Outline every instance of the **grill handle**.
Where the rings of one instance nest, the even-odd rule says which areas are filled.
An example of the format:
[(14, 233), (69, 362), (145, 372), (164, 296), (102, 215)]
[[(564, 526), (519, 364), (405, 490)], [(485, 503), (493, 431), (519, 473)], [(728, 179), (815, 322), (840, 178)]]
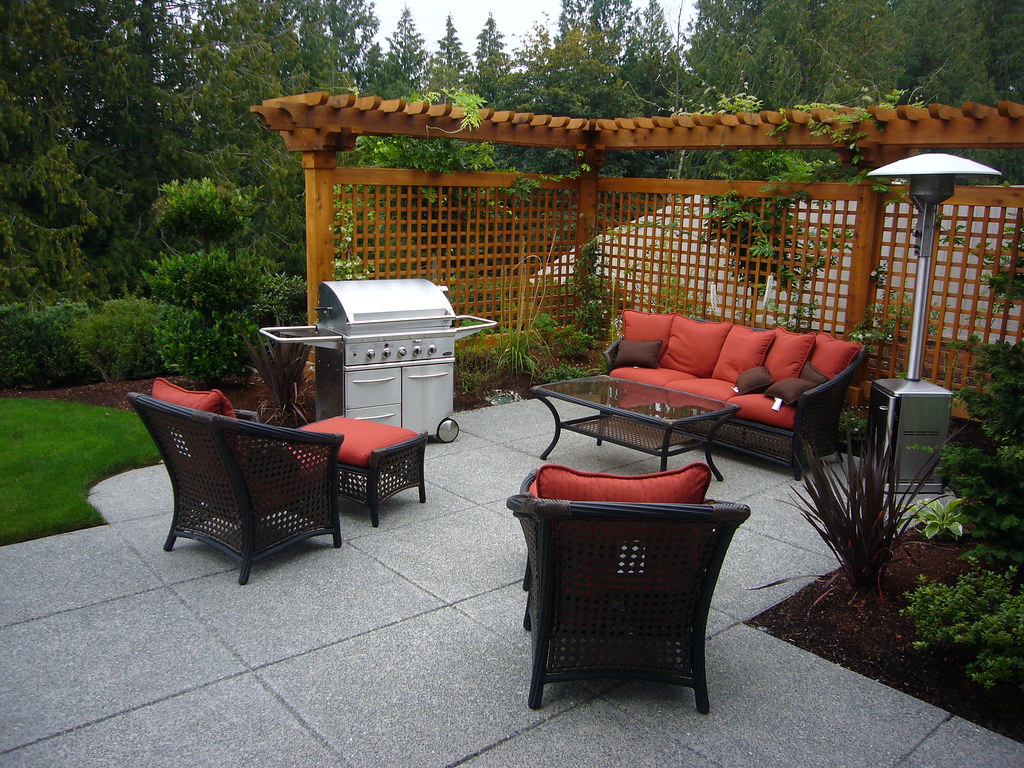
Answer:
[[(282, 327), (275, 327), (259, 328), (260, 333), (278, 343), (304, 343), (311, 346), (338, 349), (345, 337), (338, 335), (331, 336), (323, 335), (316, 335), (317, 326), (286, 326)], [(279, 335), (283, 332), (308, 333), (312, 331), (313, 335), (297, 336), (289, 336)]]
[(484, 329), (497, 326), (496, 321), (469, 315), (459, 315), (454, 318), (456, 322), (467, 320), (479, 321), (474, 325), (454, 328), (454, 331), (456, 340), (473, 334)]

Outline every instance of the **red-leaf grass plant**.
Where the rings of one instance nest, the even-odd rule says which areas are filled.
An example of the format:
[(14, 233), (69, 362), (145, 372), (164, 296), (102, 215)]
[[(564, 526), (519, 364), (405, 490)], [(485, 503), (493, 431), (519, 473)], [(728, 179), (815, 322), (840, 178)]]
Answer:
[[(840, 566), (837, 576), (842, 573), (856, 591), (863, 593), (875, 592), (883, 600), (883, 578), (894, 553), (906, 531), (913, 523), (912, 503), (933, 473), (941, 455), (941, 450), (935, 450), (914, 478), (902, 482), (898, 455), (894, 456), (889, 440), (877, 441), (870, 438), (862, 442), (857, 453), (848, 440), (846, 455), (817, 456), (805, 442), (804, 451), (808, 461), (807, 471), (803, 475), (803, 488), (792, 489), (797, 501), (793, 503), (836, 556)], [(836, 586), (834, 576), (822, 597)]]
[(272, 342), (260, 336), (253, 342), (247, 337), (243, 337), (252, 363), (249, 368), (261, 378), (269, 396), (259, 404), (259, 414), (261, 421), (286, 426), (299, 426), (308, 422), (300, 401), (300, 392), (306, 376), (306, 365), (310, 350), (309, 346), (301, 343), (280, 343)]

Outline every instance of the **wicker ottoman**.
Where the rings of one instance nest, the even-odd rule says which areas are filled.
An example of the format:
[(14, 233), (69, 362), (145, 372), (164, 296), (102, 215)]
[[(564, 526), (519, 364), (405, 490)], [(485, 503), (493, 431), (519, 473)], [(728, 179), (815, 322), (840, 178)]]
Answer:
[(404, 489), (418, 487), (421, 504), (426, 501), (424, 478), (424, 460), (427, 434), (371, 421), (340, 417), (335, 417), (306, 425), (300, 429), (304, 431), (344, 435), (344, 439), (339, 450), (338, 477), (340, 495), (369, 505), (372, 527), (379, 525), (378, 505), (386, 499)]

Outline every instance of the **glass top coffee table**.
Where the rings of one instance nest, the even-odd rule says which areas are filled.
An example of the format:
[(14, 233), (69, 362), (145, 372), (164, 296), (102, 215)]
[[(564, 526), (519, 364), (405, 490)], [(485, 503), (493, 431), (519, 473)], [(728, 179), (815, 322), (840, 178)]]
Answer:
[[(739, 406), (701, 396), (661, 387), (607, 376), (596, 376), (538, 385), (530, 391), (547, 406), (554, 417), (555, 429), (552, 441), (539, 458), (546, 459), (558, 442), (562, 429), (597, 438), (598, 445), (606, 441), (660, 457), (662, 471), (666, 470), (669, 457), (703, 447), (706, 461), (718, 480), (723, 480), (710, 455), (714, 436), (719, 426), (739, 411)], [(559, 400), (594, 409), (597, 414), (566, 420), (562, 419), (551, 400)], [(689, 431), (687, 427), (701, 422), (700, 431)]]

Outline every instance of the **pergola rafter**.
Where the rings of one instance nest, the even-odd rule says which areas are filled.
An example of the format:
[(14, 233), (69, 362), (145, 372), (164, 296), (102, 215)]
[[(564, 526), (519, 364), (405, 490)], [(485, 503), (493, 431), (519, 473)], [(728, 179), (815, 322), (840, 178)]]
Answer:
[[(979, 147), (1024, 147), (1024, 104), (1006, 101), (993, 106), (969, 102), (958, 107), (933, 103), (928, 108), (902, 105), (892, 109), (873, 107), (864, 112), (852, 109), (822, 109), (703, 114), (621, 118), (577, 118), (482, 108), (479, 127), (463, 130), (464, 111), (451, 105), (321, 92), (270, 99), (251, 107), (267, 128), (280, 133), (291, 151), (311, 152), (352, 150), (358, 135), (452, 138), (466, 141), (567, 149), (591, 154), (609, 151), (747, 149), (832, 149), (847, 163), (856, 155), (860, 165), (877, 166), (924, 149), (953, 149)], [(821, 128), (828, 124), (842, 127), (841, 135)]]

